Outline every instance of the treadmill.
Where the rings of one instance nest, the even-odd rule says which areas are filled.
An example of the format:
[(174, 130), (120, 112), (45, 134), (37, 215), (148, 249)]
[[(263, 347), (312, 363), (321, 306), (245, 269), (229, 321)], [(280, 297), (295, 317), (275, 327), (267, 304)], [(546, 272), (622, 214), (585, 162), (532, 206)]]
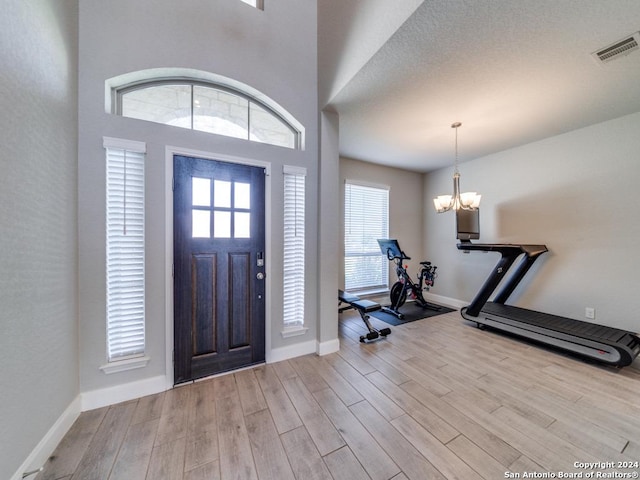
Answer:
[[(546, 245), (486, 244), (474, 244), (469, 241), (463, 241), (456, 245), (458, 249), (466, 252), (471, 251), (498, 252), (502, 256), (470, 305), (461, 309), (462, 318), (476, 323), (478, 327), (486, 326), (555, 347), (609, 365), (620, 367), (629, 366), (640, 352), (640, 339), (637, 334), (615, 328), (530, 310), (505, 304), (509, 297), (540, 255), (548, 251)], [(492, 301), (487, 301), (518, 258), (522, 257), (512, 274)]]

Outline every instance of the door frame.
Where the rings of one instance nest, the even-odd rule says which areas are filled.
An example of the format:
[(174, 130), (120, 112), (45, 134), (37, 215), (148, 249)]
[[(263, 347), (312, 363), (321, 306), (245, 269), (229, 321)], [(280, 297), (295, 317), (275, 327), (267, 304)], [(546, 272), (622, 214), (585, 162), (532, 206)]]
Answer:
[(271, 266), (271, 247), (271, 162), (248, 158), (214, 153), (167, 145), (165, 149), (165, 352), (167, 388), (173, 388), (174, 382), (173, 352), (174, 346), (174, 311), (173, 250), (173, 213), (173, 159), (174, 155), (179, 155), (264, 168), (266, 173), (265, 178), (265, 274), (266, 277), (265, 294), (265, 358), (269, 359), (271, 348), (271, 281), (272, 277)]

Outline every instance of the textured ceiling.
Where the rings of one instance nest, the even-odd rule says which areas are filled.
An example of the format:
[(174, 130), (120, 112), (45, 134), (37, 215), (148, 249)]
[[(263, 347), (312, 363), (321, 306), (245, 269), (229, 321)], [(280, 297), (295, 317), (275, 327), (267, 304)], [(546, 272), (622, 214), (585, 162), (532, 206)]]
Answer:
[[(347, 157), (419, 171), (428, 171), (452, 164), (454, 131), (449, 127), (455, 120), (464, 123), (459, 130), (459, 149), (461, 162), (632, 113), (640, 111), (640, 50), (606, 65), (598, 65), (590, 53), (640, 30), (640, 0), (444, 0), (419, 2), (406, 0), (386, 1), (386, 7), (371, 0), (319, 0), (320, 90), (326, 93), (326, 108), (337, 111), (340, 119), (340, 154)], [(378, 14), (394, 20), (389, 23), (381, 23), (366, 9), (376, 3)], [(349, 16), (361, 18), (360, 22), (344, 20)]]

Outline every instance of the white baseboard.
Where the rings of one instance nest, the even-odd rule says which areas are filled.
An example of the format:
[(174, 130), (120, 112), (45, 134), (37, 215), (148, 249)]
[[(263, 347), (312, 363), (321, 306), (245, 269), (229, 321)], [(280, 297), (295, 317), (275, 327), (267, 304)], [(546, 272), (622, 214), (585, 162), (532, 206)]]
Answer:
[(316, 341), (314, 340), (298, 343), (293, 345), (274, 349), (267, 353), (266, 363), (273, 363), (304, 355), (310, 354), (316, 352)]
[(465, 302), (457, 299), (452, 298), (427, 292), (424, 292), (423, 297), (424, 295), (425, 300), (434, 302), (435, 303), (452, 308), (459, 309), (469, 304), (469, 302)]
[(340, 343), (338, 338), (325, 342), (318, 342), (317, 347), (317, 354), (321, 356), (336, 352), (340, 350)]
[(167, 377), (163, 375), (134, 382), (118, 385), (111, 387), (80, 393), (82, 411), (90, 410), (122, 402), (165, 391), (173, 387), (168, 381)]
[[(66, 409), (33, 450), (15, 473), (9, 480), (22, 480), (24, 472), (35, 471), (44, 465), (64, 436), (68, 431), (81, 413), (81, 401), (80, 396), (77, 396)], [(35, 478), (34, 476), (28, 478)]]
[[(81, 411), (85, 411), (103, 407), (157, 393), (165, 391), (174, 387), (166, 376), (157, 376), (148, 379), (81, 393), (80, 397), (81, 405)], [(266, 363), (273, 363), (304, 355), (315, 353), (319, 355), (324, 355), (338, 351), (340, 346), (338, 338), (327, 342), (319, 343), (314, 340), (299, 343), (289, 346), (274, 349), (267, 353)]]

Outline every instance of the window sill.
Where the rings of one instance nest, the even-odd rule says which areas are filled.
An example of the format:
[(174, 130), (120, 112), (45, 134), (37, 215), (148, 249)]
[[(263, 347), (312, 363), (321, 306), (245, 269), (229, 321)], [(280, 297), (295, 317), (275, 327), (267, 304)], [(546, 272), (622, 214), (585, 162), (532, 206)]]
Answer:
[(111, 374), (146, 367), (150, 360), (150, 356), (141, 356), (143, 357), (138, 357), (120, 360), (108, 363), (99, 367), (105, 374)]
[(348, 292), (361, 298), (365, 297), (369, 297), (378, 295), (387, 294), (389, 293), (389, 287), (383, 287), (381, 288), (366, 290), (352, 290)]
[(281, 333), (283, 338), (288, 338), (303, 335), (308, 331), (308, 328), (306, 328), (302, 326), (295, 326), (293, 327), (285, 327), (285, 328)]

